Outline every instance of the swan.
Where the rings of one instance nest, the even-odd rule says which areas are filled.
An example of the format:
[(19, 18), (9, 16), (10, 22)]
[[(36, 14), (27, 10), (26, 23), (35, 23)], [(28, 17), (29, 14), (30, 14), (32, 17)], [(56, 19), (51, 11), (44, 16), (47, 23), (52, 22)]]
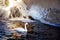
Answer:
[(29, 22), (35, 22), (37, 21), (29, 20), (21, 20), (19, 21), (25, 22), (24, 28), (19, 27), (17, 28), (11, 29), (10, 27), (12, 26), (8, 26), (12, 24), (8, 23), (7, 25), (10, 29), (7, 30), (6, 34), (10, 35), (15, 33), (16, 35), (16, 33), (26, 36), (27, 35), (27, 31), (28, 31), (26, 26), (27, 26)]
[(26, 25), (28, 25), (28, 23), (25, 23), (25, 27), (23, 28), (14, 28), (16, 29), (13, 29), (19, 33), (21, 33), (21, 35), (27, 35), (27, 29)]

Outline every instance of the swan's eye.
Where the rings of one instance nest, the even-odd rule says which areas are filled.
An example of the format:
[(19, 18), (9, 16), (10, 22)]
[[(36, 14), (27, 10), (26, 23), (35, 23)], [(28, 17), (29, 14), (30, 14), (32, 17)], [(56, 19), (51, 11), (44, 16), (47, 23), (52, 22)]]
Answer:
[(23, 16), (23, 18), (26, 18), (26, 16)]

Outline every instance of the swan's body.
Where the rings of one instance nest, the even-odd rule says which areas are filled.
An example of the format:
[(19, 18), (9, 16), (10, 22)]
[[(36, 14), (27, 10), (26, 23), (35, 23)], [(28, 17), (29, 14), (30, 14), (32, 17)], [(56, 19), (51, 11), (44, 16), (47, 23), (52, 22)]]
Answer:
[(27, 29), (26, 25), (29, 23), (25, 23), (25, 27), (26, 28), (15, 28), (14, 30), (22, 34), (22, 35), (26, 35), (27, 33)]

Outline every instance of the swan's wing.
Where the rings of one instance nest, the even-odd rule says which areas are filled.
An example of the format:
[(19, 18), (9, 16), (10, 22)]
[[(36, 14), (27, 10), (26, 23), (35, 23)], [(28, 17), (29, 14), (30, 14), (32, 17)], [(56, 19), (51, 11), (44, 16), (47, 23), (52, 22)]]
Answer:
[(27, 31), (23, 28), (16, 28), (15, 31), (17, 31), (19, 33), (23, 35), (27, 35)]
[(26, 30), (23, 28), (15, 28), (16, 31), (19, 31), (22, 32)]

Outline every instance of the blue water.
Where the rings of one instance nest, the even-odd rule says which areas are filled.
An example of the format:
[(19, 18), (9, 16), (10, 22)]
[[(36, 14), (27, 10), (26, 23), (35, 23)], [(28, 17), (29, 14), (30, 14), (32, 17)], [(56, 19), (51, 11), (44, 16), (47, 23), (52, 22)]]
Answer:
[(4, 23), (0, 21), (0, 37), (5, 35), (5, 31), (4, 28), (5, 24)]

